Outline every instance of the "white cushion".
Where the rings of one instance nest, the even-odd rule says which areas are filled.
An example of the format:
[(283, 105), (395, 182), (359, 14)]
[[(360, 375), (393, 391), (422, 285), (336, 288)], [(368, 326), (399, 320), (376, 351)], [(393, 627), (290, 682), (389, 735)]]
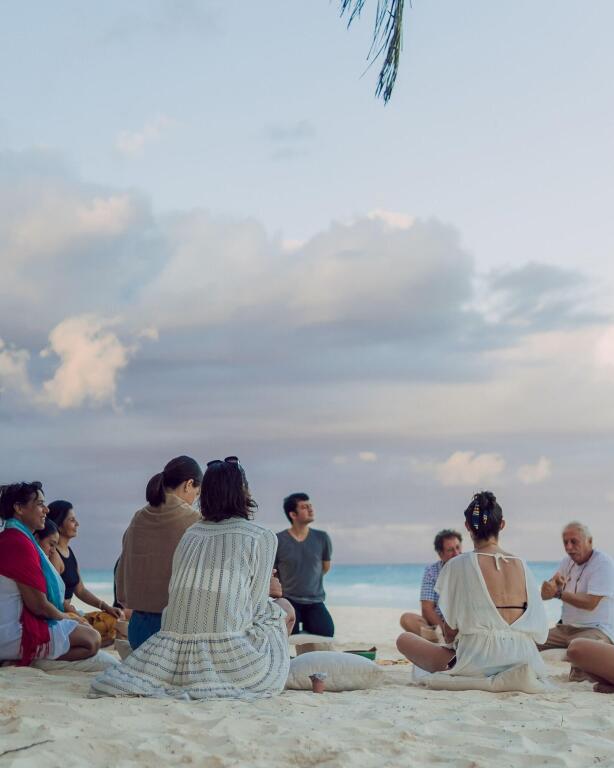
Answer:
[(320, 672), (326, 673), (325, 690), (335, 692), (365, 689), (376, 687), (380, 682), (383, 676), (383, 670), (373, 662), (363, 657), (348, 653), (325, 651), (316, 651), (303, 654), (291, 660), (289, 674), (286, 688), (294, 690), (311, 690), (312, 686), (310, 675)]
[(443, 672), (428, 674), (420, 679), (420, 683), (431, 689), (438, 690), (482, 690), (496, 693), (514, 691), (529, 693), (542, 693), (550, 690), (551, 686), (539, 679), (533, 669), (527, 664), (521, 664), (492, 676), (473, 677), (460, 675), (454, 675)]
[(32, 666), (47, 672), (63, 671), (88, 672), (101, 672), (109, 667), (120, 663), (118, 659), (105, 651), (99, 651), (95, 656), (85, 659), (74, 661), (44, 659), (37, 659), (32, 662)]

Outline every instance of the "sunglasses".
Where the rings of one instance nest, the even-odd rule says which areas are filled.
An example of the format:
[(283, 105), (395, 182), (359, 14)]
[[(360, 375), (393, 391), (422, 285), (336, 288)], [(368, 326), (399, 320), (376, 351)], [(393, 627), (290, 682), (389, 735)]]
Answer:
[(218, 459), (212, 460), (208, 462), (206, 466), (209, 467), (219, 464), (227, 463), (236, 465), (240, 466), (240, 462), (237, 456), (227, 456), (224, 460)]
[(237, 456), (229, 456), (224, 459), (225, 460), (217, 459), (207, 462), (207, 469), (213, 466), (222, 465), (225, 463), (237, 466), (240, 472), (245, 488), (248, 488), (248, 483), (246, 475), (244, 470)]

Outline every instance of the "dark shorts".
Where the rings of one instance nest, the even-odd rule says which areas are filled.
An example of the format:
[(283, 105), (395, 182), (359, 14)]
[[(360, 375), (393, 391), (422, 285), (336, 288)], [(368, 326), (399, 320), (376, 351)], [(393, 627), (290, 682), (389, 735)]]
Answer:
[(302, 631), (306, 633), (329, 637), (334, 637), (334, 625), (333, 620), (324, 603), (298, 603), (289, 598), (288, 599), (296, 611), (296, 622), (292, 634), (297, 634)]
[(131, 648), (135, 650), (150, 637), (159, 631), (161, 627), (161, 613), (152, 613), (133, 610), (128, 627), (128, 638)]

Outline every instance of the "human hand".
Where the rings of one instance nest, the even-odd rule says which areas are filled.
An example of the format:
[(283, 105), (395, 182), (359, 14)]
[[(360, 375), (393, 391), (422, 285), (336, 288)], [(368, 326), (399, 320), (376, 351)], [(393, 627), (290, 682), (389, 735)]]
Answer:
[(446, 643), (450, 643), (454, 641), (458, 633), (458, 629), (452, 629), (445, 621), (442, 630), (444, 639)]
[(561, 574), (557, 572), (554, 576), (552, 580), (555, 584), (557, 589), (564, 589), (568, 580)]
[(543, 600), (553, 599), (556, 595), (559, 589), (558, 583), (556, 581), (554, 576), (553, 579), (543, 582), (541, 588), (541, 596)]
[(82, 616), (76, 612), (71, 611), (63, 613), (63, 618), (75, 621), (77, 621), (79, 624), (89, 626), (89, 622)]
[(102, 601), (100, 605), (100, 610), (104, 611), (112, 616), (117, 619), (123, 619), (123, 611), (119, 608), (110, 606)]
[(270, 582), (269, 596), (275, 599), (283, 597), (283, 589), (280, 581), (277, 576), (277, 569), (273, 569), (273, 572), (271, 577)]

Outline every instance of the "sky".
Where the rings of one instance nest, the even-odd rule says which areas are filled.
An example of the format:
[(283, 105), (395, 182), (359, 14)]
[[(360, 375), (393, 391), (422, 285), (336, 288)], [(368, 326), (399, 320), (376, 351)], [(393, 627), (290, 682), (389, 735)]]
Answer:
[(614, 216), (614, 51), (609, 40), (614, 8), (609, 0), (580, 4), (569, 1), (415, 0), (406, 11), (403, 54), (395, 92), (388, 106), (374, 97), (378, 65), (366, 68), (376, 2), (372, 0), (349, 31), (330, 0), (269, 0), (263, 3), (227, 3), (220, 0), (110, 0), (106, 4), (64, 0), (48, 3), (0, 3), (0, 423), (0, 482), (41, 479), (48, 499), (72, 500), (82, 525), (76, 549), (82, 567), (101, 568), (114, 563), (126, 525), (143, 502), (146, 481), (174, 456), (187, 453), (201, 462), (235, 453), (244, 463), (262, 524), (283, 529), (282, 497), (306, 490), (315, 504), (317, 524), (331, 533), (337, 563), (426, 562), (437, 529), (463, 526), (462, 513), (476, 490), (493, 489), (508, 521), (502, 545), (534, 560), (561, 556), (560, 527), (572, 518), (590, 525), (597, 545), (607, 550), (614, 497), (611, 461), (614, 447)]

